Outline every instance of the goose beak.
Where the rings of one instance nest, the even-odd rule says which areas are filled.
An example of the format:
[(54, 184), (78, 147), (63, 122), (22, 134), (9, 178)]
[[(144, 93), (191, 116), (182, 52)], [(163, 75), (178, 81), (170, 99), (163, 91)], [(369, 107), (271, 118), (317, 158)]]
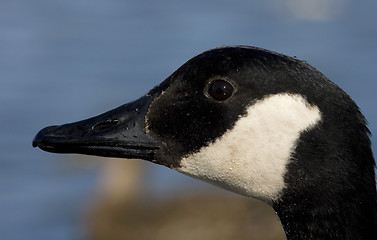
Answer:
[(129, 158), (138, 158), (152, 161), (156, 152), (159, 148), (159, 143), (146, 132), (145, 118), (151, 103), (154, 97), (146, 95), (135, 101), (124, 105), (95, 117), (85, 120), (59, 126), (53, 126), (47, 127), (38, 132), (33, 141), (32, 145), (46, 151), (56, 153), (75, 153), (108, 157)]

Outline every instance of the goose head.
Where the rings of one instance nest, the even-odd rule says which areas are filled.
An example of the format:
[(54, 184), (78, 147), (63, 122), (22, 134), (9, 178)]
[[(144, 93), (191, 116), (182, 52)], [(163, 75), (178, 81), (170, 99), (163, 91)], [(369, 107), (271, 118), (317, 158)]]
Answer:
[(257, 198), (269, 204), (277, 211), (289, 239), (365, 239), (369, 236), (376, 236), (376, 216), (377, 208), (374, 170), (375, 165), (365, 120), (357, 106), (347, 94), (318, 71), (303, 61), (263, 49), (243, 46), (215, 48), (191, 59), (160, 84), (139, 99), (95, 117), (74, 123), (48, 127), (40, 131), (33, 140), (33, 146), (49, 152), (62, 153), (74, 153), (123, 158), (137, 158), (163, 165), (180, 172), (245, 196)]

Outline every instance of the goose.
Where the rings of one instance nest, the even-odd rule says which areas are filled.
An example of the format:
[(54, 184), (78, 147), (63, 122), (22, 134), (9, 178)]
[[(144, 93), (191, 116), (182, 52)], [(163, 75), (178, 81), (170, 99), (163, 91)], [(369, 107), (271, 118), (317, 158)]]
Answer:
[(279, 53), (255, 47), (243, 46), (227, 46), (206, 51), (189, 60), (164, 81), (137, 100), (126, 104), (95, 117), (73, 123), (47, 127), (39, 131), (31, 144), (45, 151), (56, 153), (75, 153), (109, 157), (142, 159), (168, 167), (182, 173), (245, 196), (259, 199), (269, 204), (276, 212), (284, 229), (287, 239), (377, 239), (377, 200), (375, 176), (375, 165), (366, 120), (355, 103), (343, 90), (306, 62)]

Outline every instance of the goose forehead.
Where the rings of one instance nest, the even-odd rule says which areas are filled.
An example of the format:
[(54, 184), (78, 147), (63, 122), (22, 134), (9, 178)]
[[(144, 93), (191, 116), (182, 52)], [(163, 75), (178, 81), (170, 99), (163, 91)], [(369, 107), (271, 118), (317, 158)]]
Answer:
[(248, 108), (246, 114), (238, 119), (234, 126), (213, 142), (203, 147), (197, 152), (185, 155), (181, 160), (180, 165), (176, 170), (183, 173), (209, 182), (232, 191), (248, 196), (259, 198), (267, 202), (277, 200), (285, 186), (284, 179), (291, 156), (298, 142), (301, 133), (314, 127), (321, 119), (321, 113), (317, 106), (310, 105), (301, 95), (284, 93), (266, 96)]

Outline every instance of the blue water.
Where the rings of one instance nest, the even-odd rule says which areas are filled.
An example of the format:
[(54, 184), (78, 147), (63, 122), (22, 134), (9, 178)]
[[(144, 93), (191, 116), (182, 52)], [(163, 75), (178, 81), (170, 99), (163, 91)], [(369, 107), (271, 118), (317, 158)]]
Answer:
[[(343, 0), (301, 0), (307, 4), (298, 4), (298, 0), (242, 1), (187, 1), (183, 3), (177, 1), (71, 0), (59, 1), (37, 0), (0, 0), (0, 7), (0, 174), (0, 238), (8, 240), (58, 239), (81, 239), (85, 237), (81, 226), (83, 210), (94, 193), (99, 177), (101, 159), (89, 158), (94, 163), (90, 164), (73, 156), (63, 156), (46, 153), (31, 147), (31, 141), (38, 130), (48, 125), (70, 122), (89, 117), (137, 98), (165, 78), (188, 59), (205, 50), (224, 45), (253, 45), (284, 53), (307, 61), (348, 92), (358, 104), (369, 121), (371, 132), (377, 135), (377, 28), (376, 1), (366, 0), (360, 5), (357, 1)], [(153, 194), (173, 189), (192, 180), (165, 168), (153, 166), (149, 177)], [(372, 137), (373, 149), (377, 153), (376, 137)], [(312, 2), (322, 2), (322, 6), (312, 6)]]

